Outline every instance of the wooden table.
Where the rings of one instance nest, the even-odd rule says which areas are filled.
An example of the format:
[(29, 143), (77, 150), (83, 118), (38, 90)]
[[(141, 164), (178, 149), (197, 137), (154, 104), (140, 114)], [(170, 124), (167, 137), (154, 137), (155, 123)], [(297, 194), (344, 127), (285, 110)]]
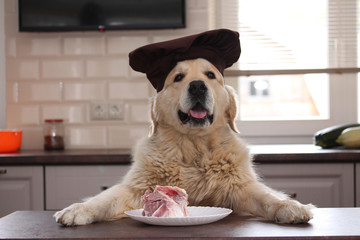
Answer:
[(360, 208), (320, 208), (314, 210), (314, 218), (307, 224), (291, 225), (277, 224), (250, 217), (242, 217), (235, 215), (231, 215), (217, 222), (204, 225), (175, 227), (155, 226), (149, 225), (127, 218), (112, 222), (105, 222), (93, 224), (85, 226), (69, 227), (64, 227), (56, 223), (52, 215), (55, 213), (51, 211), (22, 211), (16, 212), (0, 219), (0, 239), (90, 239), (135, 239), (139, 238), (152, 239), (173, 239), (177, 238), (206, 239), (221, 239), (228, 238), (251, 239), (356, 239), (360, 239)]

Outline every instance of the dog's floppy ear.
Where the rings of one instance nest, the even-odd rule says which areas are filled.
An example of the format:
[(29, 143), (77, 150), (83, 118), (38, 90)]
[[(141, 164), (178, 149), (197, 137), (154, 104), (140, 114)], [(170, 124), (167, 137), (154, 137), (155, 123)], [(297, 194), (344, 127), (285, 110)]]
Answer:
[(151, 99), (150, 108), (150, 114), (151, 124), (150, 128), (149, 137), (156, 133), (157, 129), (158, 122), (157, 117), (157, 104), (156, 97), (154, 97)]
[(239, 133), (238, 129), (237, 129), (235, 121), (237, 114), (237, 104), (238, 106), (237, 97), (235, 91), (233, 88), (227, 85), (225, 85), (225, 88), (228, 94), (229, 98), (229, 105), (227, 110), (226, 111), (226, 115), (228, 119), (228, 122), (230, 127), (234, 132)]

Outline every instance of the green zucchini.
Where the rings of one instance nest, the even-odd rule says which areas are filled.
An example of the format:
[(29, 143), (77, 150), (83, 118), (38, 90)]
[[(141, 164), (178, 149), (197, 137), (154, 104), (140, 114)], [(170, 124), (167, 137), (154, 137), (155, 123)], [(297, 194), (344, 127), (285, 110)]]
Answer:
[(338, 125), (330, 127), (320, 130), (314, 134), (314, 144), (323, 148), (330, 148), (338, 146), (342, 146), (340, 144), (336, 142), (337, 138), (341, 135), (342, 131), (346, 129), (346, 128), (355, 127), (359, 127), (360, 125), (359, 123), (354, 123), (350, 124), (346, 124)]

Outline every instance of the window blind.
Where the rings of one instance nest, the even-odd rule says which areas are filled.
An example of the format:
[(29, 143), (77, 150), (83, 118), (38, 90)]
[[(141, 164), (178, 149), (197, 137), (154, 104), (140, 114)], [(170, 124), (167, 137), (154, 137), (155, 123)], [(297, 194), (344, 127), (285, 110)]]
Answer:
[(239, 31), (242, 49), (242, 53), (238, 64), (225, 73), (228, 75), (255, 75), (321, 73), (330, 73), (359, 72), (357, 51), (358, 41), (358, 24), (357, 20), (358, 0), (291, 0), (232, 0), (218, 1), (214, 0), (210, 5), (213, 9), (214, 28), (228, 28)]
[(358, 1), (356, 0), (328, 0), (328, 6), (329, 38), (329, 67), (336, 68), (348, 67), (349, 68), (354, 67), (358, 67), (357, 50), (357, 38), (359, 29), (357, 19), (358, 5), (357, 7)]

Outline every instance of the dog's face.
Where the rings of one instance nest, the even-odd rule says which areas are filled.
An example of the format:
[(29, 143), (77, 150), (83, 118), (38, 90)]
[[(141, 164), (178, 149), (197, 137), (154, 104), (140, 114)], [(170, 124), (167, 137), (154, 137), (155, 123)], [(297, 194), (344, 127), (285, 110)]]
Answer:
[(180, 62), (173, 68), (166, 78), (163, 90), (154, 98), (152, 105), (152, 110), (151, 115), (155, 132), (158, 124), (161, 124), (172, 127), (184, 133), (199, 132), (206, 132), (214, 126), (225, 125), (229, 123), (231, 128), (235, 131), (237, 131), (234, 123), (234, 119), (236, 115), (236, 103), (232, 88), (224, 85), (224, 80), (220, 72), (211, 63), (204, 59), (196, 59), (194, 60), (188, 60)]

